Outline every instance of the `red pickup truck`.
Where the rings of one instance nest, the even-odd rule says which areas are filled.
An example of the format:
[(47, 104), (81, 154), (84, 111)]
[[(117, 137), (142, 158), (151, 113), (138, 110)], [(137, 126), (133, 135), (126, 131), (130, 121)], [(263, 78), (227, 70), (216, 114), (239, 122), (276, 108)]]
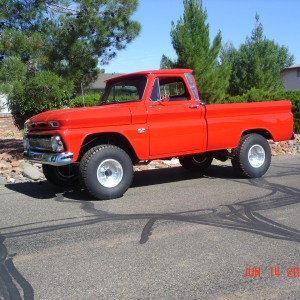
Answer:
[(241, 177), (260, 177), (268, 170), (271, 160), (271, 153), (267, 138), (276, 141), (293, 139), (293, 118), (290, 101), (232, 104), (205, 104), (199, 97), (192, 71), (188, 69), (175, 69), (139, 72), (120, 76), (108, 80), (98, 106), (47, 111), (32, 117), (25, 124), (28, 131), (24, 139), (24, 157), (32, 161), (42, 163), (44, 175), (49, 182), (66, 188), (79, 183), (97, 199), (108, 199), (120, 197), (131, 185), (133, 178), (133, 165), (143, 161), (148, 162), (155, 159), (178, 157), (182, 166), (188, 170), (203, 172), (209, 167), (214, 157), (223, 161), (230, 159), (234, 168)]

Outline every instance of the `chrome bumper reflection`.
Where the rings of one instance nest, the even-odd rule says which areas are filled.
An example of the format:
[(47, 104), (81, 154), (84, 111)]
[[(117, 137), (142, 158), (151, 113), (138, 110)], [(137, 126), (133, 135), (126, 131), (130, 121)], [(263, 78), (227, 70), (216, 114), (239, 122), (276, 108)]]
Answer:
[(24, 151), (24, 158), (29, 160), (31, 161), (38, 162), (42, 164), (46, 164), (58, 166), (66, 165), (72, 163), (73, 157), (73, 153), (69, 152), (67, 153), (46, 153), (38, 152), (27, 150), (28, 151)]

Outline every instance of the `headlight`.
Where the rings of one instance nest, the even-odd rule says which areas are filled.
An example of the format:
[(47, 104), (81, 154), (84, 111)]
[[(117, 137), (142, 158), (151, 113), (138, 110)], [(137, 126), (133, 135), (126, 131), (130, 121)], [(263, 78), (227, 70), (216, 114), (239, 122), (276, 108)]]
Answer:
[(48, 123), (51, 127), (56, 128), (58, 128), (60, 125), (61, 124), (57, 121), (49, 121)]
[(64, 151), (64, 147), (60, 137), (58, 136), (52, 136), (51, 138), (51, 142), (52, 148), (54, 152), (62, 152)]

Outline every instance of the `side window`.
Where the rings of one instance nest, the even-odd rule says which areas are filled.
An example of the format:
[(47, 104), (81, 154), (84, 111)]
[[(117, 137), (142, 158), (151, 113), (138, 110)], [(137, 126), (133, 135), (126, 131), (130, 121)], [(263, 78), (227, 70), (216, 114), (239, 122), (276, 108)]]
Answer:
[(159, 77), (159, 82), (160, 94), (170, 101), (182, 101), (190, 99), (190, 96), (184, 82), (182, 78), (178, 77), (161, 77), (160, 79)]

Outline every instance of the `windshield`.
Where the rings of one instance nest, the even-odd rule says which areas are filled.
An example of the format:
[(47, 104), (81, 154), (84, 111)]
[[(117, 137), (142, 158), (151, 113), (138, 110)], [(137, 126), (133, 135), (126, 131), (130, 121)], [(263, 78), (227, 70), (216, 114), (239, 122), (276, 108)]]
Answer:
[(103, 94), (100, 101), (100, 105), (103, 104), (117, 103), (121, 102), (138, 101), (142, 100), (146, 85), (147, 81), (147, 77), (143, 76), (134, 77), (128, 78), (108, 84), (107, 85)]

